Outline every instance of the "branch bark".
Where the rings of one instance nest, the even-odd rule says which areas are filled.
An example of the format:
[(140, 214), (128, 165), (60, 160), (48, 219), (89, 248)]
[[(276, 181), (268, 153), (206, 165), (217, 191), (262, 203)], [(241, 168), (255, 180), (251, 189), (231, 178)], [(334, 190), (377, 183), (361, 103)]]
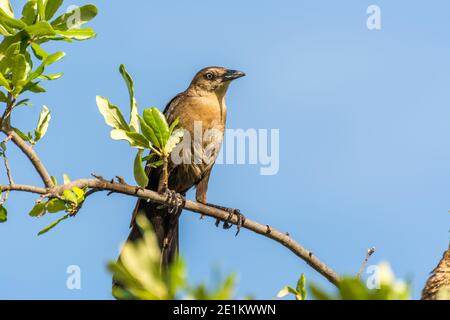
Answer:
[[(82, 188), (86, 187), (98, 191), (107, 191), (141, 198), (163, 204), (169, 205), (169, 201), (165, 195), (146, 189), (135, 186), (128, 185), (122, 181), (118, 182), (104, 180), (100, 178), (94, 179), (80, 179), (67, 184), (52, 188), (43, 188), (27, 185), (21, 185), (17, 184), (11, 185), (0, 185), (1, 191), (20, 191), (43, 195), (48, 197), (57, 196), (65, 190), (69, 190), (75, 187)], [(312, 253), (297, 242), (288, 235), (269, 226), (246, 218), (242, 226), (244, 228), (271, 239), (279, 243), (288, 249), (304, 261), (333, 284), (338, 285), (340, 278), (335, 272)], [(187, 200), (184, 207), (186, 210), (222, 220), (227, 220), (229, 217), (229, 212), (212, 207), (193, 201)], [(229, 222), (235, 225), (239, 223), (237, 216), (232, 216)]]
[(25, 154), (32, 164), (40, 176), (43, 182), (47, 188), (53, 188), (54, 186), (53, 182), (50, 175), (35, 151), (15, 132), (12, 128), (3, 126), (4, 127), (0, 130), (10, 137), (11, 137), (11, 141)]

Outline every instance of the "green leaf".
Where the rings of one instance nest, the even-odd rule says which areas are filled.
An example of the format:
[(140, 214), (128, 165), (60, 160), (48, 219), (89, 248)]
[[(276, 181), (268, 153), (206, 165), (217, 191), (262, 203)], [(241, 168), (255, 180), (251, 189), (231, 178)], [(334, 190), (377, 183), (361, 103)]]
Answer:
[(2, 102), (6, 103), (8, 99), (7, 98), (6, 94), (2, 91), (0, 91), (0, 102)]
[(154, 108), (149, 108), (144, 110), (143, 117), (148, 126), (152, 128), (159, 142), (161, 148), (164, 147), (169, 137), (169, 127), (166, 120), (164, 116), (158, 109), (153, 107)]
[(65, 52), (58, 52), (47, 56), (45, 60), (44, 61), (46, 66), (50, 65), (58, 61), (64, 57), (66, 56)]
[(3, 74), (0, 73), (0, 86), (1, 86), (5, 87), (9, 92), (11, 89), (11, 88), (8, 81), (7, 81), (3, 75)]
[(47, 58), (48, 57), (48, 53), (44, 50), (42, 49), (40, 45), (34, 42), (32, 44), (31, 42), (31, 47), (34, 54), (39, 60), (43, 60)]
[(31, 100), (27, 98), (28, 99), (24, 99), (19, 101), (15, 103), (15, 107), (26, 106), (31, 106), (33, 105), (29, 103), (27, 103)]
[(286, 286), (278, 292), (277, 297), (280, 298), (287, 296), (289, 294), (297, 295), (297, 291), (293, 288), (290, 286)]
[(56, 32), (57, 34), (65, 37), (66, 38), (81, 41), (90, 39), (96, 36), (96, 34), (94, 30), (90, 28), (82, 28), (78, 29), (72, 29), (63, 31), (57, 30)]
[(144, 119), (142, 117), (138, 116), (138, 118), (140, 122), (141, 129), (144, 136), (154, 145), (159, 148), (160, 148), (160, 144), (158, 139), (153, 130), (150, 126), (148, 126)]
[(144, 188), (147, 187), (149, 181), (142, 163), (142, 150), (139, 150), (135, 158), (134, 165), (134, 177), (138, 185)]
[(13, 18), (14, 18), (14, 13), (11, 4), (10, 5), (10, 0), (0, 0), (0, 8), (9, 16)]
[(71, 181), (70, 177), (66, 174), (63, 174), (63, 180), (64, 184), (69, 184)]
[(33, 217), (37, 217), (41, 216), (45, 214), (46, 208), (47, 203), (45, 202), (40, 202), (35, 205), (29, 213), (29, 216)]
[(15, 31), (11, 28), (5, 25), (1, 25), (0, 23), (0, 34), (6, 37), (7, 37), (11, 36), (15, 34)]
[(51, 81), (56, 80), (60, 78), (64, 75), (63, 73), (59, 73), (57, 74), (41, 75), (38, 77), (40, 79), (49, 80)]
[(68, 213), (61, 218), (57, 220), (45, 228), (40, 231), (39, 231), (38, 235), (41, 235), (46, 233), (52, 229), (56, 226), (62, 221), (68, 218), (69, 217)]
[(28, 25), (32, 25), (36, 22), (37, 14), (37, 1), (35, 0), (28, 0), (28, 1), (23, 8), (22, 13), (22, 18), (21, 20)]
[(49, 201), (48, 202), (47, 207), (47, 211), (50, 213), (56, 213), (62, 211), (64, 211), (66, 208), (66, 204), (63, 200), (56, 198), (54, 198)]
[(113, 128), (126, 131), (131, 131), (123, 116), (120, 110), (117, 106), (112, 105), (107, 99), (103, 97), (97, 96), (96, 99), (97, 105), (101, 114), (102, 114), (106, 123)]
[(41, 20), (45, 20), (45, 10), (46, 0), (37, 0), (37, 6), (39, 15)]
[(29, 91), (36, 93), (46, 92), (46, 90), (40, 86), (39, 87), (39, 82), (30, 82), (23, 88), (22, 92)]
[(125, 140), (129, 142), (132, 147), (135, 147), (139, 149), (146, 149), (150, 148), (150, 142), (142, 135), (138, 133), (134, 132), (115, 129), (111, 131), (111, 138), (114, 140)]
[(13, 128), (13, 131), (17, 134), (24, 140), (30, 142), (31, 138), (30, 140), (29, 136), (24, 133), (20, 130), (16, 128)]
[(77, 203), (78, 205), (77, 197), (75, 193), (73, 191), (69, 190), (64, 190), (63, 193), (63, 198), (67, 201), (72, 203), (76, 205)]
[(305, 287), (305, 285), (306, 279), (304, 274), (302, 273), (297, 283), (296, 290), (298, 294), (298, 296), (302, 299), (297, 299), (300, 300), (306, 300), (307, 294)]
[(63, 2), (63, 0), (47, 0), (46, 6), (45, 9), (45, 18), (46, 20), (50, 20), (61, 6)]
[(134, 83), (132, 78), (127, 71), (124, 65), (122, 64), (119, 69), (120, 72), (127, 86), (129, 92), (130, 104), (130, 120), (129, 125), (131, 130), (135, 132), (139, 132), (139, 125), (138, 112), (137, 103), (135, 98), (134, 87)]
[(179, 117), (177, 117), (172, 123), (169, 128), (169, 134), (171, 135), (172, 133), (179, 123)]
[(151, 108), (154, 118), (158, 127), (161, 132), (163, 140), (162, 141), (161, 145), (164, 146), (167, 142), (169, 138), (169, 126), (165, 117), (161, 111), (159, 109), (155, 108)]
[(24, 55), (20, 54), (19, 54), (12, 58), (12, 83), (17, 86), (21, 81), (25, 80), (29, 71), (29, 67), (27, 63)]
[(85, 197), (85, 191), (77, 187), (73, 187), (72, 190), (76, 196), (77, 200), (77, 204), (78, 204), (84, 201)]
[(21, 30), (27, 26), (23, 21), (16, 19), (8, 15), (4, 10), (0, 8), (0, 24), (6, 26), (17, 29)]
[(73, 10), (60, 16), (54, 20), (51, 24), (56, 29), (65, 31), (74, 27), (79, 27), (93, 19), (97, 14), (97, 8), (93, 5), (84, 5)]
[(0, 223), (3, 223), (7, 221), (7, 209), (2, 205), (0, 205)]
[(54, 185), (57, 186), (58, 186), (57, 180), (56, 177), (52, 176), (51, 175), (51, 179)]
[(152, 162), (147, 164), (147, 166), (154, 168), (160, 167), (160, 166), (164, 164), (164, 161), (162, 160), (157, 160), (159, 161)]
[(35, 142), (39, 141), (40, 139), (44, 137), (48, 129), (49, 123), (51, 118), (51, 114), (47, 106), (43, 106), (43, 107), (40, 114), (36, 129), (35, 130)]
[[(45, 71), (45, 67), (54, 63), (58, 61), (64, 57), (66, 53), (62, 52), (56, 52), (58, 53), (51, 54), (45, 57), (45, 58), (37, 69), (32, 72), (27, 80), (29, 83), (35, 79), (41, 76), (44, 71)], [(27, 89), (30, 90), (32, 89)]]
[(56, 35), (55, 31), (49, 23), (45, 21), (41, 21), (33, 25), (27, 26), (24, 30), (32, 37), (38, 37)]

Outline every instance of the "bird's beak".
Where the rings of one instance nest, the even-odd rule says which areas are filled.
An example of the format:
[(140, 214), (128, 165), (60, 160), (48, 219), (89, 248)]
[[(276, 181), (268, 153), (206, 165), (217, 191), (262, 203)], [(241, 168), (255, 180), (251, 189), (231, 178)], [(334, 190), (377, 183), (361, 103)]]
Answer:
[(227, 70), (225, 74), (222, 77), (224, 81), (231, 81), (245, 76), (246, 74), (243, 72), (236, 70)]

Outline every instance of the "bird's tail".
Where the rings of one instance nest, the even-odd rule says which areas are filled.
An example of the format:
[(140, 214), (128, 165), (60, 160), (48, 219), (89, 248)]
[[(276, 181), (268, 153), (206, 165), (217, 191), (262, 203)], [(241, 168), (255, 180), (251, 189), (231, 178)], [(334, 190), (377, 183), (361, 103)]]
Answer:
[[(161, 253), (161, 259), (160, 263), (161, 271), (163, 274), (178, 255), (179, 239), (178, 240), (179, 232), (178, 233), (179, 225), (179, 215), (174, 215), (169, 213), (167, 208), (160, 208), (160, 205), (154, 203), (150, 203), (143, 200), (139, 200), (136, 206), (133, 220), (131, 224), (131, 229), (127, 241), (134, 242), (139, 241), (142, 237), (142, 233), (139, 227), (134, 221), (136, 216), (141, 214), (147, 217), (151, 224), (157, 240)], [(121, 286), (121, 284), (115, 279), (113, 279), (113, 286)], [(118, 260), (119, 262), (122, 258), (122, 254), (120, 254)]]

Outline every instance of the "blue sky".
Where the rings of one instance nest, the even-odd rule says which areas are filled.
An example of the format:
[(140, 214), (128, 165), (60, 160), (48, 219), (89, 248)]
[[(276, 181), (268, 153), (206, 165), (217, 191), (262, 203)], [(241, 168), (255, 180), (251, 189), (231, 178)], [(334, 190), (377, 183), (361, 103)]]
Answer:
[[(119, 63), (125, 63), (134, 78), (140, 108), (155, 106), (162, 108), (173, 95), (185, 89), (194, 73), (207, 65), (221, 65), (245, 71), (248, 76), (231, 85), (228, 97), (228, 128), (280, 128), (280, 170), (276, 176), (261, 176), (257, 165), (220, 165), (213, 170), (208, 197), (211, 202), (239, 208), (250, 218), (286, 231), (341, 274), (355, 274), (359, 269), (367, 248), (374, 246), (378, 249), (369, 264), (388, 260), (399, 277), (412, 280), (414, 297), (418, 297), (428, 275), (448, 246), (450, 195), (450, 28), (450, 2), (441, 0), (430, 5), (427, 1), (263, 1), (134, 1), (97, 1), (99, 16), (90, 24), (99, 34), (95, 40), (74, 44), (58, 44), (47, 49), (67, 51), (67, 57), (51, 69), (56, 72), (65, 71), (62, 80), (46, 84), (49, 93), (32, 96), (35, 107), (18, 111), (12, 119), (19, 128), (30, 129), (35, 125), (41, 105), (48, 104), (53, 116), (48, 134), (36, 148), (52, 174), (59, 177), (66, 172), (74, 179), (89, 176), (92, 171), (109, 178), (120, 174), (131, 182), (133, 153), (126, 143), (109, 140), (109, 131), (95, 105), (95, 95), (104, 95), (124, 108), (128, 108), (127, 91), (118, 72)], [(95, 194), (75, 219), (67, 220), (50, 233), (37, 238), (37, 232), (55, 218), (31, 219), (27, 214), (36, 199), (26, 194), (13, 194), (8, 202), (9, 222), (0, 225), (1, 261), (0, 298), (110, 299), (111, 279), (104, 265), (117, 257), (119, 244), (127, 237), (130, 215), (136, 200), (118, 195)], [(332, 288), (304, 263), (278, 244), (245, 230), (235, 239), (234, 232), (216, 229), (211, 219), (199, 220), (196, 214), (184, 212), (181, 225), (181, 253), (187, 260), (191, 282), (210, 281), (213, 269), (239, 273), (237, 296), (252, 294), (258, 298), (274, 298), (278, 290), (286, 284), (293, 284), (302, 272), (311, 280)], [(40, 184), (39, 179), (23, 156), (9, 147), (10, 160), (16, 183)], [(366, 27), (366, 8), (372, 4), (380, 5), (382, 12), (382, 31), (369, 31)], [(66, 284), (68, 265), (81, 266), (82, 290), (67, 290)], [(13, 1), (16, 8), (25, 1)], [(85, 3), (73, 1), (65, 5)]]

